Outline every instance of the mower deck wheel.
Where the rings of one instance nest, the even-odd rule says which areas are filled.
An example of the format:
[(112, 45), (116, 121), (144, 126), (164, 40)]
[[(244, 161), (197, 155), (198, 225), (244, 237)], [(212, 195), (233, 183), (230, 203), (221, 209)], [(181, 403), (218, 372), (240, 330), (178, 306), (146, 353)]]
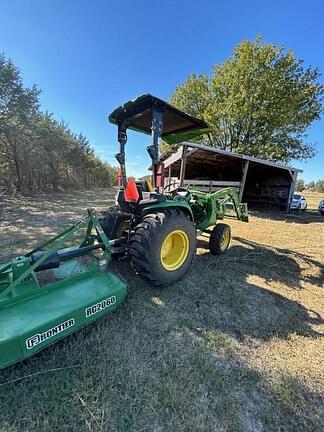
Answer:
[(231, 230), (229, 225), (221, 223), (218, 223), (214, 228), (211, 233), (209, 241), (209, 246), (210, 252), (214, 255), (220, 255), (226, 252), (226, 251), (229, 247), (231, 239)]

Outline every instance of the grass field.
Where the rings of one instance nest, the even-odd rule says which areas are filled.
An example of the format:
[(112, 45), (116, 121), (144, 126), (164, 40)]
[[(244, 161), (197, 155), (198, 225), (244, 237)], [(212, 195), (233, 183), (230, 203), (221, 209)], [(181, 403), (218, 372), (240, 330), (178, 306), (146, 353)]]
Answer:
[(312, 211), (317, 211), (318, 209), (319, 202), (323, 199), (324, 199), (324, 193), (314, 192), (302, 192), (305, 197), (306, 197), (308, 206), (308, 209)]
[[(321, 195), (307, 194), (310, 210), (303, 214), (286, 215), (253, 213), (248, 224), (230, 220), (233, 236), (232, 246), (225, 257), (213, 257), (208, 252), (206, 238), (199, 238), (197, 256), (191, 271), (184, 280), (167, 289), (153, 289), (134, 274), (128, 263), (113, 263), (113, 268), (123, 274), (129, 284), (129, 299), (117, 311), (25, 361), (0, 372), (0, 431), (168, 431), (324, 431), (324, 219), (315, 212)], [(0, 203), (0, 246), (1, 260), (21, 252), (35, 243), (53, 234), (83, 214), (85, 207), (94, 207), (103, 211), (112, 201), (114, 194), (101, 191), (47, 196), (21, 200), (4, 199)]]

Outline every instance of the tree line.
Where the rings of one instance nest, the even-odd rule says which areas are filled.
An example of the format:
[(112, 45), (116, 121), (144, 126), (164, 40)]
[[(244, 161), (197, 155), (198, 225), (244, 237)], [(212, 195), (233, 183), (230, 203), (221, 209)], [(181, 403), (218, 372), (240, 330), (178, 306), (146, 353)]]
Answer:
[(116, 169), (99, 159), (95, 154), (87, 138), (81, 134), (75, 134), (65, 122), (56, 120), (51, 113), (41, 111), (39, 98), (40, 90), (35, 86), (28, 88), (24, 86), (20, 72), (10, 59), (1, 54), (0, 59), (0, 188), (7, 193), (32, 193), (36, 191), (57, 191), (61, 190), (111, 186), (116, 183)]
[[(261, 36), (254, 41), (243, 41), (235, 47), (232, 55), (221, 64), (215, 65), (210, 74), (191, 74), (184, 83), (178, 85), (171, 97), (170, 102), (178, 108), (206, 121), (211, 130), (200, 139), (200, 143), (252, 156), (285, 163), (294, 160), (311, 158), (315, 152), (314, 145), (307, 141), (306, 131), (313, 121), (318, 120), (322, 112), (322, 106), (324, 87), (319, 81), (320, 73), (316, 68), (304, 67), (302, 60), (295, 57), (294, 53), (276, 45), (262, 42)], [(162, 151), (168, 150), (169, 145), (163, 142)]]
[(306, 190), (309, 191), (313, 192), (317, 192), (324, 193), (324, 180), (312, 181), (308, 183), (304, 183), (306, 182), (302, 179), (298, 179), (296, 183), (296, 189), (298, 192), (302, 192)]

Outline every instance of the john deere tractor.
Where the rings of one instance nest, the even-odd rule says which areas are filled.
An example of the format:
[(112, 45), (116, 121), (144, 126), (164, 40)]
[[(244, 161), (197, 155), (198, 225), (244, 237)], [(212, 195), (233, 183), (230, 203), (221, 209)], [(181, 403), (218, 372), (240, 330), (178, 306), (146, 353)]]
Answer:
[[(87, 217), (25, 254), (0, 265), (0, 368), (6, 367), (30, 356), (112, 311), (125, 301), (127, 294), (127, 285), (123, 278), (113, 273), (109, 267), (111, 256), (129, 257), (134, 268), (141, 276), (155, 286), (169, 285), (180, 279), (188, 272), (196, 253), (196, 235), (202, 231), (210, 233), (209, 247), (212, 254), (223, 254), (229, 246), (231, 235), (229, 226), (216, 221), (224, 218), (226, 206), (231, 203), (239, 220), (248, 221), (246, 205), (240, 204), (235, 188), (226, 188), (213, 193), (206, 193), (190, 188), (179, 188), (165, 195), (160, 180), (158, 144), (160, 138), (175, 142), (202, 132), (207, 124), (180, 111), (156, 97), (144, 95), (116, 109), (109, 117), (110, 121), (117, 125), (120, 148), (117, 158), (120, 165), (120, 187), (117, 198), (117, 205), (107, 210), (105, 216), (99, 220), (93, 210), (89, 209)], [(137, 182), (132, 178), (127, 179), (125, 165), (125, 149), (128, 128), (152, 134), (152, 143), (147, 149), (152, 161), (152, 188), (142, 181)], [(83, 229), (84, 235), (80, 241), (80, 234)]]
[[(117, 240), (112, 250), (112, 255), (129, 256), (132, 265), (138, 274), (155, 286), (169, 285), (180, 279), (188, 272), (196, 253), (196, 235), (203, 231), (210, 234), (209, 247), (212, 254), (223, 254), (228, 248), (232, 237), (229, 225), (215, 222), (224, 218), (227, 205), (232, 205), (239, 220), (248, 221), (246, 205), (240, 203), (236, 189), (231, 187), (222, 189), (213, 193), (206, 193), (190, 188), (179, 187), (171, 193), (163, 193), (159, 176), (159, 139), (174, 143), (202, 134), (208, 127), (205, 123), (179, 110), (162, 100), (149, 94), (146, 94), (124, 104), (113, 111), (108, 118), (110, 122), (117, 125), (120, 148), (116, 157), (120, 165), (120, 187), (117, 197), (117, 205), (106, 212), (101, 224), (108, 238)], [(145, 182), (136, 181), (132, 178), (127, 179), (125, 164), (125, 150), (128, 128), (152, 135), (152, 144), (146, 148), (152, 162), (152, 188)]]

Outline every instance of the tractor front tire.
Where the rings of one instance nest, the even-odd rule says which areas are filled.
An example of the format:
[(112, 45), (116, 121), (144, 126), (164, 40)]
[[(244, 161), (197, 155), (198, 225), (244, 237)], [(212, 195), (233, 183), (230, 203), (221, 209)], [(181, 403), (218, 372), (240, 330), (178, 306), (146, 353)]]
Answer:
[(216, 225), (211, 233), (209, 241), (209, 246), (210, 252), (214, 255), (219, 255), (224, 254), (229, 247), (231, 239), (231, 230), (229, 225), (221, 223), (220, 223)]
[(135, 233), (132, 239), (130, 249), (131, 263), (136, 272), (144, 279), (151, 283), (154, 286), (164, 286), (171, 285), (185, 276), (192, 264), (196, 251), (196, 230), (192, 221), (180, 211), (172, 209), (166, 209), (165, 211), (146, 215), (139, 224), (135, 227)]

